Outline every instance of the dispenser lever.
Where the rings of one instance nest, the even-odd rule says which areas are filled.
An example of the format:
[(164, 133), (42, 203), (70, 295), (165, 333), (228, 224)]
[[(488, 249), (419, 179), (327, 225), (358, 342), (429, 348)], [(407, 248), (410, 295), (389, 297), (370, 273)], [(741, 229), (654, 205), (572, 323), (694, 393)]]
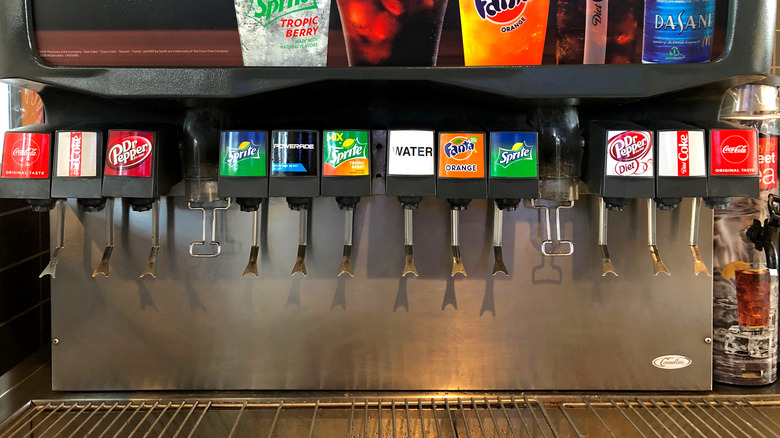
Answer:
[[(566, 201), (553, 207), (555, 211), (556, 232), (553, 237), (551, 233), (551, 226), (550, 207), (546, 205), (536, 205), (535, 200), (530, 199), (530, 208), (541, 209), (544, 213), (546, 239), (541, 242), (540, 249), (543, 255), (548, 257), (571, 256), (574, 252), (574, 246), (572, 241), (561, 239), (560, 213), (559, 209), (568, 209), (574, 207), (574, 201)], [(568, 248), (562, 252), (557, 252), (553, 249), (562, 246)], [(548, 251), (548, 247), (553, 250)]]
[(602, 277), (606, 276), (609, 274), (613, 274), (614, 276), (618, 276), (615, 270), (609, 254), (607, 242), (608, 230), (608, 210), (603, 198), (598, 196), (599, 222), (599, 232), (598, 236), (599, 242), (599, 248), (602, 260)]
[(493, 229), (493, 237), (494, 263), (492, 273), (494, 275), (502, 273), (508, 276), (508, 271), (503, 260), (502, 248), (503, 232), (503, 210), (499, 208), (498, 204), (494, 202)]
[(689, 243), (694, 262), (694, 275), (698, 276), (701, 272), (708, 276), (711, 276), (707, 268), (702, 259), (698, 245), (698, 234), (701, 202), (701, 198), (695, 197), (692, 200), (692, 211), (691, 218), (690, 239)]
[(160, 249), (159, 228), (159, 214), (160, 202), (159, 198), (154, 200), (151, 211), (152, 215), (152, 243), (149, 257), (145, 268), (139, 277), (142, 278), (148, 275), (156, 279), (156, 260)]
[(345, 225), (344, 244), (342, 260), (338, 273), (338, 277), (345, 273), (353, 277), (354, 276), (354, 272), (351, 261), (352, 255), (353, 222), (354, 218), (354, 207), (349, 208), (345, 208)]
[(291, 273), (293, 277), (296, 273), (300, 273), (306, 276), (307, 274), (305, 263), (305, 258), (307, 242), (308, 224), (308, 212), (306, 207), (299, 209), (299, 242), (296, 260), (294, 267)]
[(656, 238), (656, 208), (652, 199), (647, 199), (646, 204), (648, 212), (648, 245), (653, 261), (654, 277), (661, 273), (671, 275), (661, 258), (657, 245)]
[(227, 198), (225, 207), (214, 207), (212, 210), (212, 215), (211, 238), (209, 245), (214, 248), (215, 252), (211, 253), (195, 253), (195, 246), (202, 246), (206, 244), (206, 208), (202, 207), (193, 207), (193, 202), (188, 202), (188, 208), (192, 210), (202, 210), (202, 241), (195, 241), (190, 244), (189, 253), (192, 257), (201, 258), (213, 258), (219, 256), (221, 253), (221, 244), (216, 240), (217, 218), (217, 210), (227, 210), (231, 204), (230, 198)]
[(249, 274), (252, 274), (256, 277), (260, 276), (258, 274), (257, 262), (259, 251), (258, 224), (259, 223), (258, 216), (258, 210), (256, 210), (251, 213), (253, 213), (252, 224), (252, 236), (253, 242), (252, 246), (250, 250), (250, 255), (248, 263), (244, 271), (242, 276), (245, 277)]
[(104, 275), (105, 277), (109, 277), (109, 269), (110, 267), (109, 262), (114, 246), (114, 225), (113, 221), (114, 213), (114, 208), (115, 198), (109, 198), (106, 203), (106, 223), (107, 243), (103, 253), (101, 261), (91, 276), (94, 278), (100, 274)]
[(59, 257), (64, 247), (65, 215), (66, 211), (67, 201), (63, 199), (55, 201), (57, 202), (55, 212), (56, 210), (57, 217), (56, 246), (48, 264), (40, 274), (39, 279), (49, 274), (52, 278), (56, 278), (56, 270)]
[(412, 274), (415, 276), (419, 276), (414, 262), (413, 247), (413, 206), (409, 205), (404, 205), (404, 226), (405, 262), (402, 276), (406, 276), (408, 274)]
[(459, 273), (465, 277), (467, 274), (464, 266), (462, 262), (459, 241), (459, 210), (453, 208), (451, 211), (451, 241), (453, 260), (453, 264), (451, 274), (452, 277)]

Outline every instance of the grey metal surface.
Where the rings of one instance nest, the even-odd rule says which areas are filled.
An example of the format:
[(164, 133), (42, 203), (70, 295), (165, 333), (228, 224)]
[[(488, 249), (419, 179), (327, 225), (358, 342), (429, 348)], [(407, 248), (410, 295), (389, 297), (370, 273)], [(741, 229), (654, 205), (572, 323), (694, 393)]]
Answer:
[[(65, 247), (52, 288), (53, 377), (54, 390), (233, 389), (312, 389), (435, 390), (568, 389), (707, 390), (711, 384), (711, 349), (704, 339), (711, 336), (711, 278), (693, 275), (688, 243), (690, 200), (684, 201), (679, 212), (658, 212), (658, 243), (673, 276), (654, 277), (645, 239), (645, 206), (637, 203), (611, 217), (610, 248), (619, 277), (601, 277), (597, 240), (595, 199), (585, 196), (562, 215), (563, 235), (572, 236), (577, 249), (572, 257), (543, 258), (538, 249), (543, 238), (539, 212), (524, 207), (504, 215), (503, 247), (510, 278), (492, 277), (492, 219), (487, 201), (477, 199), (460, 215), (461, 247), (469, 278), (450, 279), (449, 209), (444, 201), (426, 198), (415, 213), (415, 256), (420, 278), (401, 277), (404, 260), (404, 211), (396, 199), (378, 196), (360, 201), (355, 212), (353, 259), (355, 278), (336, 277), (343, 245), (343, 216), (332, 197), (313, 201), (307, 255), (308, 277), (289, 277), (296, 252), (297, 213), (289, 210), (283, 198), (262, 205), (259, 278), (241, 276), (252, 241), (250, 215), (232, 207), (219, 222), (223, 255), (214, 259), (192, 259), (186, 247), (200, 231), (200, 215), (187, 210), (182, 198), (165, 198), (161, 207), (161, 248), (157, 263), (157, 278), (138, 278), (148, 255), (151, 213), (131, 212), (126, 204), (117, 204), (116, 241), (110, 278), (90, 278), (105, 242), (103, 214), (80, 213), (73, 202), (68, 204)], [(656, 369), (651, 362), (659, 355), (687, 355), (693, 365), (677, 370)], [(712, 215), (703, 210), (700, 234), (711, 235)], [(711, 242), (701, 242), (704, 259), (711, 266)]]
[(0, 427), (0, 438), (37, 437), (241, 437), (430, 437), (434, 438), (543, 437), (567, 438), (572, 437), (780, 437), (780, 399), (743, 396), (693, 396), (682, 394), (668, 394), (653, 397), (617, 394), (606, 397), (531, 395), (522, 393), (497, 395), (477, 394), (449, 396), (388, 397), (238, 398), (202, 398), (71, 399), (36, 400)]

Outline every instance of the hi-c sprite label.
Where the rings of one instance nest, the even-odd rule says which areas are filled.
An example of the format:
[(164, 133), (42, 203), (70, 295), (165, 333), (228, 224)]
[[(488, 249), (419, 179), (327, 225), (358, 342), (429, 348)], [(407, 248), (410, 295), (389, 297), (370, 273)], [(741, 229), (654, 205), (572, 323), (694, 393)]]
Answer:
[(243, 57), (244, 66), (326, 66), (330, 5), (330, 0), (234, 0)]
[(369, 135), (368, 131), (325, 131), (323, 134), (323, 176), (365, 176), (369, 175)]
[(646, 63), (691, 63), (706, 62), (710, 60), (715, 14), (715, 0), (645, 0), (645, 15), (643, 53), (642, 60)]
[(534, 178), (538, 176), (537, 133), (533, 132), (491, 132), (490, 137), (490, 177), (497, 177), (519, 178), (527, 177)]
[(2, 178), (48, 178), (50, 173), (50, 135), (42, 133), (5, 132), (2, 163)]
[(267, 132), (261, 131), (223, 131), (221, 135), (220, 156), (220, 175), (231, 177), (263, 177), (267, 175), (266, 166)]
[(485, 142), (483, 133), (439, 133), (439, 169), (438, 176), (444, 178), (485, 178)]

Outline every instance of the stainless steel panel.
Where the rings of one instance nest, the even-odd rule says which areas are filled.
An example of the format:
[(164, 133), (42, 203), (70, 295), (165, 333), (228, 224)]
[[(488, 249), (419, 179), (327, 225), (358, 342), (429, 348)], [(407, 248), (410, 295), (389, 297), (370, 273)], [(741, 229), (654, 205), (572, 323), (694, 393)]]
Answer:
[[(596, 239), (596, 200), (583, 197), (572, 210), (563, 211), (562, 232), (576, 244), (573, 257), (543, 258), (538, 248), (543, 236), (540, 212), (525, 208), (504, 214), (504, 258), (512, 277), (492, 277), (491, 212), (487, 201), (475, 201), (460, 215), (462, 252), (469, 278), (450, 279), (449, 213), (444, 201), (426, 198), (415, 214), (415, 256), (420, 278), (400, 278), (404, 260), (402, 207), (395, 199), (378, 196), (360, 201), (355, 214), (353, 263), (355, 278), (336, 277), (343, 246), (343, 215), (332, 198), (315, 199), (311, 215), (306, 278), (290, 276), (297, 249), (298, 219), (282, 199), (274, 199), (263, 209), (259, 277), (241, 277), (251, 246), (251, 215), (232, 207), (221, 220), (218, 238), (224, 249), (217, 259), (192, 259), (187, 253), (188, 244), (200, 236), (200, 213), (187, 210), (182, 198), (164, 198), (161, 213), (161, 246), (156, 279), (140, 278), (150, 247), (150, 213), (130, 212), (126, 204), (116, 208), (116, 244), (109, 278), (90, 278), (105, 243), (104, 214), (79, 212), (72, 201), (68, 205), (65, 248), (52, 286), (53, 374), (53, 388), (59, 390), (217, 389), (372, 389), (380, 390), (567, 389), (707, 390), (711, 384), (711, 349), (704, 339), (711, 336), (711, 278), (693, 275), (693, 263), (688, 246), (690, 200), (676, 212), (658, 212), (658, 246), (673, 276), (654, 277), (646, 237), (645, 203), (633, 202), (625, 212), (610, 214), (610, 251), (619, 277), (602, 277)], [(654, 358), (672, 353), (692, 358), (692, 366), (675, 370), (657, 369), (651, 363)], [(704, 210), (700, 230), (702, 236), (712, 235), (712, 214)], [(711, 266), (711, 241), (700, 242), (703, 259)]]

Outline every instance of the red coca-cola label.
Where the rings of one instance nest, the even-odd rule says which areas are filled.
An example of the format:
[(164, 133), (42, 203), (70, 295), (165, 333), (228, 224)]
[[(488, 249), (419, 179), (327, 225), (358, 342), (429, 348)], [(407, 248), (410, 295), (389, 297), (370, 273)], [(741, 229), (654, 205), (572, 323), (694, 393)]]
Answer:
[(50, 169), (50, 134), (6, 132), (4, 138), (4, 148), (2, 164), (2, 177), (9, 178), (48, 178)]
[(761, 178), (759, 184), (761, 189), (774, 189), (778, 187), (777, 180), (777, 168), (778, 138), (773, 135), (771, 136), (762, 136), (759, 140), (759, 154), (758, 159)]
[(711, 131), (710, 156), (710, 174), (715, 175), (742, 176), (759, 175), (758, 157), (757, 134), (756, 130), (720, 129)]
[(151, 177), (154, 134), (146, 132), (126, 131), (110, 131), (106, 156), (105, 175), (140, 177)]
[(654, 172), (653, 163), (653, 139), (651, 134), (646, 131), (610, 131), (608, 137), (608, 142), (607, 149), (608, 153), (607, 168), (607, 175), (614, 176), (653, 176)]

